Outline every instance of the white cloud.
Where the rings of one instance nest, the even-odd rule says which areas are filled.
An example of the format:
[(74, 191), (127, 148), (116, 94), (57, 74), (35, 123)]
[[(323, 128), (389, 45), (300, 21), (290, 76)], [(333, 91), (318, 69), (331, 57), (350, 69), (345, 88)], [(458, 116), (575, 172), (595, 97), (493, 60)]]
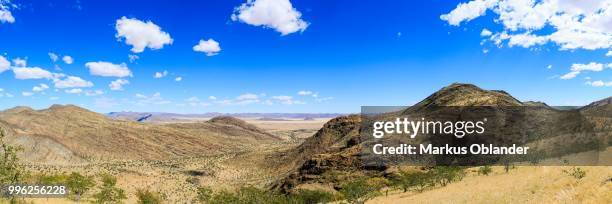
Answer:
[(218, 98), (214, 96), (209, 96), (208, 99), (211, 100), (215, 100)]
[(58, 97), (50, 97), (49, 100), (57, 100), (60, 98)]
[(62, 58), (62, 59), (65, 64), (72, 64), (74, 61), (74, 59), (70, 56), (67, 55)]
[(259, 96), (255, 94), (250, 93), (246, 93), (241, 95), (236, 98), (238, 100), (258, 100), (259, 98)]
[(318, 102), (323, 102), (335, 99), (332, 97), (322, 97), (324, 98), (320, 98), (314, 99)]
[(497, 0), (475, 0), (467, 3), (461, 3), (452, 11), (449, 14), (445, 14), (439, 17), (447, 22), (452, 25), (457, 26), (464, 21), (469, 21), (481, 16), (485, 14), (486, 10), (496, 5)]
[(594, 87), (612, 87), (612, 81), (604, 82), (600, 80), (596, 81), (592, 81), (594, 82), (588, 81), (587, 80), (586, 84)]
[(168, 73), (165, 69), (163, 72), (155, 72), (154, 77), (155, 78), (162, 78), (168, 75)]
[(299, 91), (298, 94), (298, 95), (305, 96), (311, 95), (314, 93), (311, 91), (301, 90), (303, 91)]
[(267, 28), (271, 28), (282, 34), (280, 35), (287, 35), (298, 31), (303, 32), (308, 27), (309, 23), (301, 19), (301, 13), (294, 8), (289, 0), (247, 0), (247, 2), (237, 7), (231, 17), (232, 21), (240, 21), (253, 26), (263, 26)]
[(33, 95), (35, 93), (29, 92), (22, 92), (22, 96), (28, 97)]
[(579, 74), (582, 72), (586, 71), (599, 72), (603, 70), (605, 66), (610, 67), (612, 67), (609, 63), (609, 65), (604, 65), (600, 63), (590, 62), (592, 63), (586, 64), (580, 64), (576, 63), (571, 66), (571, 72), (568, 73), (560, 77), (562, 79), (570, 79), (574, 78)]
[(163, 48), (164, 45), (168, 44), (172, 44), (173, 40), (169, 34), (165, 32), (163, 32), (159, 26), (150, 21), (144, 22), (134, 18), (126, 18), (125, 16), (116, 21), (116, 38), (120, 40), (123, 38), (126, 44), (133, 46), (131, 51), (135, 53), (139, 53), (143, 52), (145, 48), (149, 48), (154, 50)]
[(139, 56), (138, 55), (134, 55), (130, 54), (129, 53), (128, 58), (130, 62), (131, 63), (132, 63), (139, 59)]
[(109, 88), (112, 90), (117, 91), (123, 90), (123, 85), (129, 84), (129, 81), (124, 79), (118, 79), (114, 81), (113, 81), (109, 84)]
[(92, 82), (84, 80), (79, 77), (73, 76), (69, 76), (64, 79), (59, 80), (55, 80), (55, 88), (63, 89), (66, 88), (77, 88), (90, 87), (94, 85)]
[(221, 50), (221, 49), (218, 42), (212, 39), (207, 39), (209, 40), (200, 40), (198, 44), (193, 47), (193, 50), (197, 52), (202, 52), (206, 53), (207, 56), (213, 56), (218, 54)]
[(271, 98), (278, 101), (282, 104), (286, 105), (301, 104), (306, 104), (303, 101), (295, 100), (290, 96), (286, 96), (283, 95), (279, 96), (274, 96)]
[(15, 67), (11, 70), (13, 70), (16, 79), (53, 79), (55, 75), (48, 71), (38, 67), (31, 67), (33, 68), (25, 67)]
[(12, 14), (10, 10), (11, 6), (13, 6), (10, 1), (11, 0), (4, 0), (0, 1), (0, 23), (14, 23), (15, 21), (15, 19)]
[(49, 88), (49, 86), (45, 84), (41, 84), (38, 86), (34, 86), (32, 89), (33, 92), (41, 92)]
[(12, 60), (14, 65), (17, 67), (26, 67), (27, 65), (27, 60), (25, 59), (20, 58), (16, 58)]
[(150, 96), (148, 96), (141, 94), (136, 94), (135, 96), (138, 100), (136, 101), (136, 105), (151, 105), (149, 104), (159, 105), (168, 104), (172, 102), (164, 99), (159, 92), (157, 92)]
[(612, 50), (611, 50), (607, 52), (606, 55), (608, 57), (612, 57)]
[(179, 82), (182, 81), (183, 78), (181, 77), (177, 77), (176, 76), (175, 81)]
[(49, 52), (48, 55), (52, 62), (56, 62), (59, 58), (60, 57), (56, 54), (52, 52)]
[(485, 28), (481, 31), (480, 35), (483, 37), (490, 36), (492, 35), (492, 32), (489, 30)]
[[(450, 25), (459, 26), (462, 22), (466, 22), (485, 15), (487, 10), (490, 10), (498, 16), (493, 21), (502, 24), (505, 32), (510, 32), (507, 39), (511, 39), (515, 35), (521, 35), (513, 41), (514, 45), (519, 45), (526, 47), (552, 42), (558, 45), (561, 50), (586, 49), (591, 50), (612, 48), (612, 27), (608, 26), (612, 23), (612, 0), (587, 0), (583, 1), (561, 0), (474, 0), (467, 3), (462, 3), (449, 13), (440, 16), (441, 19), (447, 21)], [(544, 31), (536, 35), (534, 31)], [(496, 40), (504, 40), (502, 37)]]
[(553, 66), (552, 65), (548, 65), (547, 68), (548, 69), (552, 69)]
[(86, 92), (85, 90), (85, 95), (88, 96), (98, 96), (103, 94), (105, 93), (101, 90), (87, 90)]
[(65, 93), (72, 94), (80, 94), (84, 91), (82, 89), (76, 88), (74, 89), (65, 90)]
[(4, 73), (2, 72), (9, 70), (11, 65), (10, 61), (8, 61), (5, 57), (1, 56), (0, 57), (0, 73)]
[(99, 61), (97, 62), (89, 62), (84, 65), (90, 70), (91, 75), (107, 77), (123, 77), (132, 76), (132, 72), (129, 69), (125, 63), (119, 64), (115, 64), (108, 62)]

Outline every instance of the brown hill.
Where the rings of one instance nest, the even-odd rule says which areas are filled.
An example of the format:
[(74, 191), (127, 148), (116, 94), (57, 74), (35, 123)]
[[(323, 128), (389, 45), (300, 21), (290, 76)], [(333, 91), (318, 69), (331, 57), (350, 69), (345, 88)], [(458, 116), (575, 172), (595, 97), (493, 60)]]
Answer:
[[(490, 140), (504, 143), (515, 142), (537, 147), (541, 151), (551, 155), (565, 154), (574, 151), (583, 151), (579, 148), (593, 145), (593, 141), (601, 140), (602, 136), (597, 136), (591, 131), (593, 127), (584, 116), (575, 110), (562, 111), (538, 104), (525, 104), (503, 91), (493, 91), (485, 90), (470, 84), (464, 84), (454, 83), (440, 90), (413, 106), (401, 111), (381, 115), (381, 117), (391, 117), (404, 114), (436, 114), (436, 112), (428, 112), (439, 107), (490, 107), (498, 113), (512, 113), (512, 111), (519, 111), (520, 120), (514, 121), (514, 129), (501, 128), (493, 131), (504, 131), (500, 138), (489, 138)], [(338, 183), (351, 178), (357, 173), (361, 175), (380, 176), (386, 175), (393, 166), (371, 166), (367, 160), (367, 156), (363, 149), (368, 142), (364, 140), (372, 137), (360, 138), (361, 116), (353, 116), (349, 121), (344, 117), (337, 118), (328, 122), (316, 135), (306, 140), (303, 145), (287, 153), (293, 161), (285, 163), (295, 163), (293, 171), (277, 183), (273, 184), (271, 188), (287, 192), (303, 184), (316, 183), (338, 187)], [(586, 132), (585, 134), (567, 134), (573, 131)], [(422, 140), (433, 142), (430, 137), (426, 136)], [(391, 140), (395, 138), (384, 138)]]
[(19, 107), (0, 112), (0, 123), (9, 135), (9, 140), (24, 147), (27, 161), (47, 163), (52, 161), (56, 163), (69, 163), (100, 160), (165, 159), (187, 156), (196, 156), (230, 151), (252, 145), (256, 143), (271, 141), (277, 139), (266, 133), (241, 126), (212, 123), (195, 123), (187, 125), (174, 124), (164, 125), (146, 124), (128, 121), (110, 119), (103, 115), (72, 105), (54, 105), (47, 109), (37, 111), (24, 107)]

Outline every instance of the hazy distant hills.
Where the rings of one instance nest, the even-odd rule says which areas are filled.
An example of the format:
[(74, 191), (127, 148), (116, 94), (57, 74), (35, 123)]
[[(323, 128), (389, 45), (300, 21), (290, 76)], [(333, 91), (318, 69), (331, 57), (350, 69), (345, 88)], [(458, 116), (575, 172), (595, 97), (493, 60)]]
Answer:
[(225, 118), (211, 122), (198, 122), (187, 124), (152, 124), (121, 120), (115, 120), (103, 115), (72, 105), (54, 105), (47, 109), (41, 110), (35, 110), (25, 107), (17, 107), (0, 112), (0, 125), (4, 131), (8, 133), (8, 140), (23, 147), (26, 161), (42, 163), (72, 164), (82, 162), (104, 160), (149, 160), (166, 159), (187, 156), (198, 156), (230, 151), (242, 148), (249, 148), (256, 144), (279, 140), (278, 138), (235, 118)]
[(111, 118), (141, 122), (181, 122), (199, 120), (204, 120), (219, 116), (228, 116), (240, 118), (262, 118), (270, 120), (295, 119), (308, 120), (315, 118), (333, 118), (346, 114), (336, 113), (219, 113), (215, 112), (199, 114), (182, 114), (158, 112), (111, 112), (106, 115)]

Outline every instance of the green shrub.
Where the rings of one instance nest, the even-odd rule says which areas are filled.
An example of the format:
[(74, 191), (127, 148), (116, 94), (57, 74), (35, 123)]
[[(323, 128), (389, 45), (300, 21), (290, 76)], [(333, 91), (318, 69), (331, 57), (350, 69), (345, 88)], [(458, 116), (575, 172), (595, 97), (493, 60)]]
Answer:
[(78, 202), (79, 202), (83, 195), (93, 187), (95, 186), (95, 182), (92, 177), (87, 177), (75, 172), (73, 172), (67, 178), (65, 183), (72, 195), (74, 195), (73, 199)]
[(292, 195), (295, 201), (302, 203), (308, 204), (327, 203), (328, 203), (334, 200), (334, 196), (332, 193), (324, 191), (318, 190), (309, 190), (303, 189), (301, 190), (300, 190), (296, 193)]
[(492, 171), (492, 170), (490, 166), (483, 166), (479, 168), (478, 171), (478, 175), (489, 175)]
[[(442, 185), (442, 186), (446, 186), (449, 183), (462, 180), (465, 175), (463, 168), (454, 166), (437, 166), (432, 169), (433, 176), (434, 182), (438, 183)], [(435, 183), (434, 184), (435, 187)]]
[(162, 198), (159, 194), (159, 193), (149, 191), (149, 190), (138, 189), (136, 193), (137, 199), (138, 199), (137, 202), (139, 204), (158, 204), (162, 203)]
[(380, 195), (380, 187), (368, 184), (367, 179), (360, 178), (354, 181), (349, 182), (342, 185), (340, 191), (346, 200), (350, 203), (364, 203), (368, 200), (373, 198), (378, 195)]
[(211, 188), (207, 187), (199, 187), (198, 186), (196, 194), (197, 193), (196, 201), (202, 203), (208, 202), (211, 198), (213, 194), (213, 192)]
[(585, 177), (587, 172), (578, 167), (572, 167), (573, 168), (570, 171), (564, 170), (562, 171), (570, 176), (574, 177), (574, 178), (579, 180)]
[(101, 176), (102, 184), (99, 189), (99, 192), (93, 196), (94, 200), (94, 203), (106, 204), (117, 203), (121, 203), (122, 201), (123, 200), (127, 198), (124, 190), (120, 188), (116, 187), (116, 178), (108, 174), (102, 174)]

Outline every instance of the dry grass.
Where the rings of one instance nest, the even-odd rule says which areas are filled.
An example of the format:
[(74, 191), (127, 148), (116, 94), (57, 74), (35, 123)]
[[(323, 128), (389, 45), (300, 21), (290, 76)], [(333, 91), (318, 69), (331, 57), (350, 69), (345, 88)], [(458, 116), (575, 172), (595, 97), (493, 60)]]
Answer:
[(571, 169), (571, 167), (561, 167), (557, 166), (545, 167), (522, 166), (505, 173), (502, 167), (493, 167), (493, 174), (486, 176), (478, 176), (472, 173), (460, 182), (452, 183), (445, 187), (417, 193), (413, 192), (392, 194), (387, 197), (378, 197), (368, 203), (612, 203), (612, 182), (606, 180), (612, 178), (612, 167), (579, 167), (586, 171), (586, 177), (579, 179), (570, 176), (562, 171)]

